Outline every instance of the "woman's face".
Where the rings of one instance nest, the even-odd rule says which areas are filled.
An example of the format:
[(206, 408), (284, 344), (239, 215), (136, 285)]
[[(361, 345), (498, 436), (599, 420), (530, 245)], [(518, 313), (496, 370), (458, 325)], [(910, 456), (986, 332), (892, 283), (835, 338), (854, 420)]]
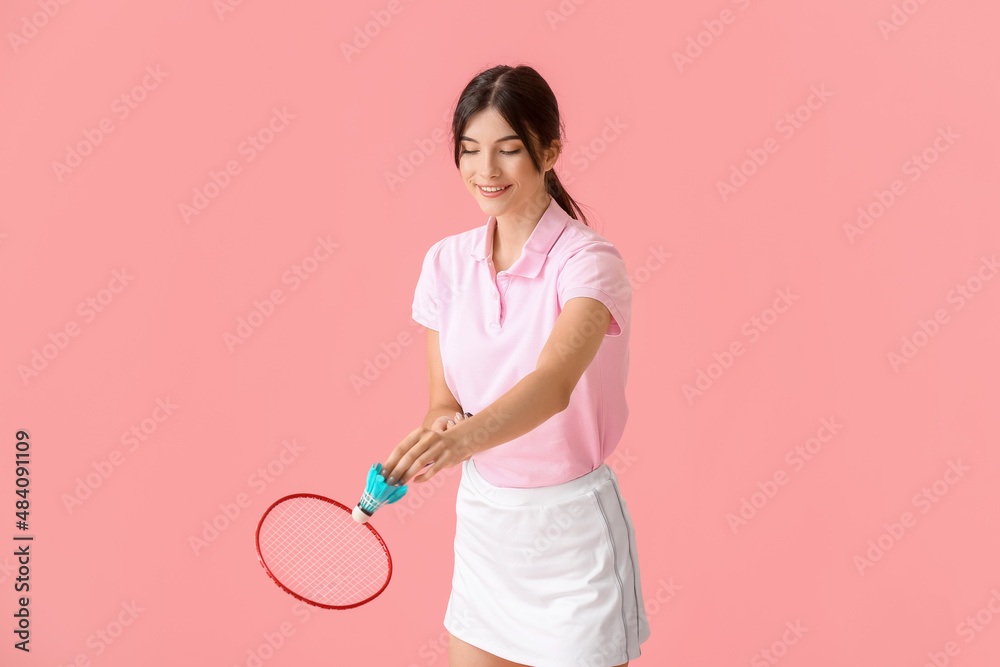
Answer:
[[(524, 142), (493, 108), (486, 108), (471, 117), (460, 140), (460, 171), (467, 188), (486, 214), (498, 217), (526, 215), (528, 211), (539, 206), (543, 197), (547, 205), (548, 197), (544, 182), (544, 173), (553, 165), (558, 154), (558, 148), (551, 149), (542, 155), (543, 171), (536, 170), (526, 150)], [(506, 187), (501, 193), (482, 191), (484, 187)]]

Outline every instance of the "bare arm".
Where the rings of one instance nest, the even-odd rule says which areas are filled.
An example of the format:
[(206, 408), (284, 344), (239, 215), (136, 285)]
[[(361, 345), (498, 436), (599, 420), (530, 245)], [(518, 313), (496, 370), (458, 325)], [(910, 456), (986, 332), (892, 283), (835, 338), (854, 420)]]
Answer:
[[(595, 356), (607, 330), (611, 316), (606, 306), (593, 298), (577, 297), (566, 302), (540, 355), (535, 369), (487, 407), (442, 433), (427, 432), (428, 422), (443, 414), (462, 410), (452, 395), (450, 403), (439, 403), (439, 412), (430, 411), (424, 421), (424, 428), (413, 431), (393, 452), (384, 467), (391, 472), (386, 476), (395, 478), (404, 484), (411, 480), (425, 482), (443, 468), (455, 465), (477, 453), (502, 444), (529, 432), (568, 406), (570, 397), (580, 378)], [(417, 476), (423, 467), (433, 462), (428, 470)]]
[(566, 408), (572, 393), (580, 378), (595, 356), (603, 339), (611, 317), (607, 307), (597, 300), (583, 297), (568, 300), (560, 314), (540, 355), (535, 369), (489, 406), (449, 430), (452, 434), (460, 439), (461, 446), (471, 454), (489, 449), (526, 434)]
[(453, 417), (456, 412), (463, 412), (461, 405), (457, 401), (445, 382), (443, 366), (440, 351), (439, 332), (432, 329), (427, 329), (427, 354), (429, 398), (429, 408), (422, 424), (423, 428), (429, 429), (436, 419), (442, 416)]

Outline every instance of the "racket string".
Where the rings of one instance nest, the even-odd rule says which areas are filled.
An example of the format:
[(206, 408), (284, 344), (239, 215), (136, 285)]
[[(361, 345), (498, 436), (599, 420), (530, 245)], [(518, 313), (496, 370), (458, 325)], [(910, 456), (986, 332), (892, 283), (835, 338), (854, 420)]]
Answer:
[(355, 522), (345, 510), (326, 501), (300, 496), (273, 507), (261, 528), (260, 539), (261, 555), (274, 576), (285, 586), (300, 595), (322, 604), (344, 606), (360, 602), (372, 596), (383, 586), (388, 574), (388, 558), (383, 546), (368, 528)]

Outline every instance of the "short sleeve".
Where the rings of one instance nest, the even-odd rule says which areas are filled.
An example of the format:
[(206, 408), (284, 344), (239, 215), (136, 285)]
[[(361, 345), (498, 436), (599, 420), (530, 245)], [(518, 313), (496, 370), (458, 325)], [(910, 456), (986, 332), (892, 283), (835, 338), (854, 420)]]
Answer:
[(611, 243), (606, 241), (598, 241), (585, 246), (570, 256), (562, 268), (557, 279), (557, 289), (560, 308), (571, 298), (581, 296), (593, 298), (604, 304), (610, 311), (612, 317), (606, 336), (619, 336), (628, 325), (631, 313), (632, 290), (623, 257)]
[(436, 331), (440, 331), (440, 305), (439, 296), (437, 291), (438, 253), (442, 240), (432, 245), (425, 255), (416, 286), (412, 306), (412, 317), (415, 321), (428, 328)]

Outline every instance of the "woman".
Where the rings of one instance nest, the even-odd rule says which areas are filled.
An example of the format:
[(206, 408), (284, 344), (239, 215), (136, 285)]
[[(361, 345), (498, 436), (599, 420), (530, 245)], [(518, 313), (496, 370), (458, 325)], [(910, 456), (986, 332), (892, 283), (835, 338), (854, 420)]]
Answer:
[(458, 495), (453, 584), (444, 623), (450, 634), (451, 667), (491, 667), (503, 665), (617, 667), (636, 657), (650, 633), (643, 605), (633, 527), (614, 474), (604, 462), (619, 442), (628, 414), (624, 391), (627, 376), (631, 289), (622, 256), (613, 245), (593, 230), (552, 169), (561, 150), (559, 113), (555, 97), (544, 79), (530, 66), (498, 66), (479, 73), (463, 90), (452, 124), (456, 164), (467, 187), (488, 217), (487, 225), (439, 240), (426, 253), (415, 293), (412, 317), (427, 328), (430, 408), (422, 424), (396, 447), (382, 467), (389, 483), (426, 482), (445, 467), (463, 465)]

